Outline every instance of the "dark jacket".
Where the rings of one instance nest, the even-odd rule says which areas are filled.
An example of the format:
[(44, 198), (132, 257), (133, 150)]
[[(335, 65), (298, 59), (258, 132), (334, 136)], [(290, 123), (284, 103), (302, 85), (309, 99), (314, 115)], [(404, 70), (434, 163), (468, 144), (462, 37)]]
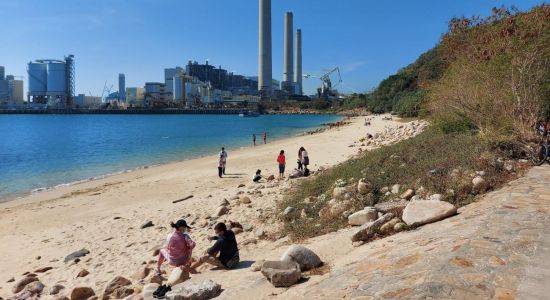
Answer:
[(219, 253), (218, 258), (225, 267), (227, 263), (238, 251), (237, 242), (234, 233), (230, 230), (226, 230), (223, 236), (219, 237), (214, 237), (216, 243), (207, 251), (209, 255), (214, 256), (218, 251)]

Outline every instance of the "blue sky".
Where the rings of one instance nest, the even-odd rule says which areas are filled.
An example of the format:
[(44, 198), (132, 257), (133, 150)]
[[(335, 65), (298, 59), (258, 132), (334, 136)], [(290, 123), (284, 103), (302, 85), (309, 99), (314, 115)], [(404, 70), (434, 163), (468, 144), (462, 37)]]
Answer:
[[(257, 72), (258, 32), (258, 0), (0, 0), (0, 65), (5, 65), (7, 74), (26, 76), (26, 62), (42, 58), (62, 58), (67, 54), (74, 54), (76, 61), (76, 89), (78, 93), (101, 95), (105, 81), (116, 86), (119, 72), (126, 73), (126, 87), (143, 86), (145, 81), (163, 81), (164, 67), (183, 66), (190, 60), (202, 62), (208, 59), (211, 63), (241, 74), (255, 76)], [(273, 0), (273, 74), (275, 79), (282, 79), (283, 31), (284, 11), (294, 11), (294, 27), (303, 30), (303, 73), (319, 74), (335, 65), (341, 68), (344, 85), (339, 88), (347, 92), (369, 90), (377, 86), (380, 81), (413, 61), (422, 53), (435, 45), (446, 28), (448, 20), (454, 16), (488, 15), (492, 6), (515, 5), (523, 11), (544, 2), (527, 0), (434, 0), (416, 1), (404, 0), (382, 1), (360, 0)], [(313, 92), (318, 84), (318, 79), (304, 79), (305, 92)]]

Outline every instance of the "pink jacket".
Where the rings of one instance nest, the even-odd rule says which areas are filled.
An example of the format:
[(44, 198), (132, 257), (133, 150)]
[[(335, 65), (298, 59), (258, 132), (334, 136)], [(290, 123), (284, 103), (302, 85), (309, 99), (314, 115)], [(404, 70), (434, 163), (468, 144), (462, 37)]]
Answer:
[(192, 251), (196, 245), (194, 241), (186, 234), (177, 231), (167, 237), (168, 244), (163, 254), (168, 261), (170, 265), (177, 266), (181, 266), (189, 264), (191, 261), (192, 255)]

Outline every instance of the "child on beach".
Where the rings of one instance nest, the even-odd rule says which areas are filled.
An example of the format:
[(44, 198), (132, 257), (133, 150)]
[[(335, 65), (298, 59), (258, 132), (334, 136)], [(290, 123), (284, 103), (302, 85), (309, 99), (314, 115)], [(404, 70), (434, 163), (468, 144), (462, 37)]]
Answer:
[(253, 182), (257, 182), (256, 183), (260, 181), (263, 177), (261, 174), (261, 170), (257, 170), (253, 178)]
[(195, 246), (195, 242), (186, 233), (187, 230), (192, 228), (187, 225), (185, 220), (181, 219), (174, 223), (172, 221), (171, 226), (176, 230), (171, 234), (167, 236), (167, 246), (160, 250), (157, 265), (157, 276), (161, 276), (161, 266), (165, 260), (168, 264), (175, 267), (165, 284), (160, 286), (153, 294), (154, 298), (163, 299), (166, 293), (170, 291), (171, 287), (188, 279), (189, 279), (189, 275), (192, 258), (192, 251)]
[(286, 164), (286, 160), (284, 152), (284, 150), (281, 150), (279, 155), (277, 158), (277, 160), (279, 168), (279, 180), (285, 179), (284, 178), (284, 173)]

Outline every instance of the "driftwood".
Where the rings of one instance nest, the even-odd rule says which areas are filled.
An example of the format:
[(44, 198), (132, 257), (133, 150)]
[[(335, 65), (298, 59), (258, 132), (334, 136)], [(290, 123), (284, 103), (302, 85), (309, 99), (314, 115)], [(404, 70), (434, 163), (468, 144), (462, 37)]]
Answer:
[(172, 201), (172, 203), (177, 203), (182, 202), (186, 200), (190, 199), (194, 197), (193, 195), (190, 195), (184, 198)]

